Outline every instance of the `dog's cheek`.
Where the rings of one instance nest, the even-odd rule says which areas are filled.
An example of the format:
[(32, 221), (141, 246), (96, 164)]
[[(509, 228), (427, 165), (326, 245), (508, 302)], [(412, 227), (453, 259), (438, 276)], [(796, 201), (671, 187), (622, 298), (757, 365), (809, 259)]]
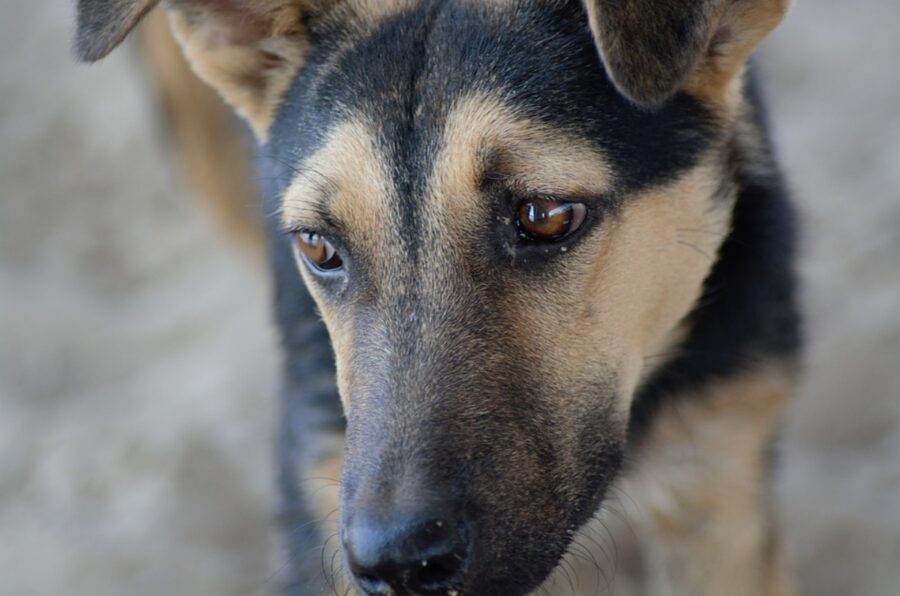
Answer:
[(608, 249), (592, 268), (593, 276), (584, 287), (583, 301), (589, 303), (596, 316), (591, 320), (589, 344), (607, 347), (607, 364), (615, 373), (618, 383), (619, 411), (625, 415), (630, 407), (633, 394), (645, 369), (662, 360), (662, 355), (676, 344), (686, 318), (701, 297), (704, 283), (716, 261), (719, 248), (730, 226), (730, 211), (733, 199), (721, 186), (722, 173), (717, 163), (703, 163), (666, 186), (647, 191), (629, 200), (614, 225), (610, 226)]
[(349, 411), (352, 392), (352, 350), (354, 335), (354, 328), (350, 314), (349, 309), (336, 304), (332, 297), (325, 291), (303, 263), (299, 263), (299, 267), (307, 288), (312, 296), (328, 332), (335, 358), (336, 380), (341, 401), (345, 413)]
[[(697, 303), (730, 224), (731, 195), (722, 192), (720, 164), (703, 162), (669, 184), (626, 199), (621, 212), (607, 219), (543, 277), (515, 275), (504, 281), (507, 342), (528, 366), (535, 386), (545, 387), (547, 405), (564, 415), (589, 407), (609, 408), (609, 416), (627, 421), (633, 394), (648, 365), (663, 359), (657, 356), (676, 345), (686, 317)], [(572, 434), (578, 426), (578, 419), (574, 417)]]

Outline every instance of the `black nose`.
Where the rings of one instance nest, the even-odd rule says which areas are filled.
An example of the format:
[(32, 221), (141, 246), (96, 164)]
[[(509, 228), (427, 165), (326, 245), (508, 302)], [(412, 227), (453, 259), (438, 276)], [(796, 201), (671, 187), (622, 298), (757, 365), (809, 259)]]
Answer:
[(406, 519), (381, 522), (362, 520), (351, 522), (344, 535), (346, 552), (350, 569), (360, 586), (367, 594), (376, 595), (413, 592), (426, 594), (438, 592), (444, 593), (453, 588), (464, 570), (468, 551), (467, 532), (463, 524), (456, 521), (437, 519), (426, 521), (415, 519)]

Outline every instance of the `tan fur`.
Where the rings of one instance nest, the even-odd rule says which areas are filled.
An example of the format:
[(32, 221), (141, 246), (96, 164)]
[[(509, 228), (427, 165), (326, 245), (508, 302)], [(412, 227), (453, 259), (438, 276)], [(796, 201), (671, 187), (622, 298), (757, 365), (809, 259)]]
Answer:
[[(186, 9), (180, 9), (178, 3), (174, 3), (170, 15), (172, 28), (188, 59), (198, 76), (215, 88), (223, 97), (250, 125), (261, 142), (266, 140), (278, 106), (300, 67), (309, 48), (302, 26), (300, 8), (296, 2), (270, 0), (262, 2), (244, 2), (244, 11), (234, 15), (221, 15), (209, 9), (201, 9), (189, 4)], [(235, 22), (241, 23), (241, 27), (236, 29)]]
[[(282, 213), (282, 221), (287, 228), (303, 227), (317, 230), (321, 222), (316, 212), (326, 207), (345, 235), (345, 239), (360, 256), (378, 255), (379, 260), (402, 259), (387, 239), (395, 230), (391, 217), (390, 203), (393, 193), (386, 166), (376, 147), (373, 135), (366, 124), (358, 121), (348, 121), (335, 128), (322, 148), (309, 158), (284, 195)], [(349, 397), (353, 392), (350, 383), (350, 349), (353, 345), (354, 333), (352, 325), (319, 296), (319, 285), (309, 278), (307, 267), (301, 263), (300, 268), (312, 293), (317, 297), (336, 353), (338, 386), (345, 410), (350, 408)]]
[[(337, 4), (332, 0), (229, 0), (227, 12), (206, 7), (190, 0), (168, 0), (172, 28), (195, 72), (220, 93), (223, 97), (250, 125), (261, 142), (266, 141), (280, 102), (303, 63), (310, 48), (303, 22), (304, 15), (322, 15), (329, 11), (328, 18), (344, 20), (357, 29), (344, 52), (375, 28), (378, 22), (416, 4), (419, 0), (385, 0), (377, 2), (354, 0)], [(331, 54), (332, 65), (336, 63), (343, 52), (339, 50)]]
[[(556, 297), (550, 300), (543, 285), (522, 285), (510, 306), (510, 318), (520, 327), (519, 339), (526, 353), (537, 350), (535, 361), (547, 362), (548, 374), (575, 369), (587, 374), (601, 366), (619, 371), (618, 395), (632, 395), (647, 356), (654, 355), (694, 304), (729, 223), (730, 200), (715, 196), (722, 174), (720, 163), (708, 160), (672, 183), (628, 199), (621, 214), (611, 218), (566, 261), (566, 272), (551, 289)], [(466, 267), (463, 254), (452, 255), (464, 242), (448, 243), (447, 238), (464, 238), (488, 216), (478, 186), (486, 154), (500, 154), (506, 178), (531, 190), (565, 196), (601, 196), (612, 184), (604, 158), (584, 142), (521, 117), (492, 98), (474, 97), (462, 101), (449, 117), (445, 141), (429, 180), (427, 236), (435, 246), (433, 258), (446, 261), (448, 267)], [(312, 157), (284, 196), (284, 222), (292, 228), (300, 222), (315, 228), (315, 219), (309, 219), (310, 206), (322, 204), (323, 188), (327, 190), (329, 208), (360, 255), (376, 255), (378, 263), (403, 258), (391, 238), (392, 192), (385, 167), (364, 125), (350, 122), (340, 125), (324, 148)], [(341, 352), (349, 349), (354, 335), (336, 317), (324, 317), (329, 324), (340, 370), (347, 366)], [(531, 325), (531, 320), (554, 320), (555, 326)], [(630, 404), (624, 399), (617, 407), (624, 414)], [(432, 261), (433, 272), (443, 271)]]
[(156, 83), (162, 108), (166, 117), (178, 164), (190, 187), (207, 204), (229, 233), (255, 249), (262, 247), (262, 232), (258, 215), (259, 198), (252, 169), (252, 150), (247, 138), (231, 111), (211, 88), (195, 77), (171, 34), (163, 11), (157, 10), (150, 14), (142, 25), (140, 39), (144, 58)]
[[(601, 232), (586, 240), (554, 287), (555, 299), (543, 296), (541, 285), (517, 286), (509, 316), (519, 329), (521, 349), (546, 370), (547, 375), (590, 373), (597, 368), (621, 365), (616, 394), (629, 397), (652, 356), (672, 347), (686, 331), (679, 323), (694, 304), (722, 238), (729, 228), (731, 201), (718, 195), (722, 165), (710, 159), (671, 183), (628, 199), (620, 215), (603, 223)], [(503, 175), (527, 188), (562, 195), (601, 196), (614, 182), (603, 157), (587, 144), (522, 117), (493, 98), (478, 96), (461, 101), (449, 117), (442, 150), (437, 155), (428, 186), (427, 244), (435, 245), (429, 263), (435, 273), (467, 267), (457, 249), (487, 215), (478, 185), (493, 155), (499, 155)], [(390, 242), (393, 193), (385, 166), (366, 124), (350, 121), (336, 128), (323, 148), (309, 159), (284, 198), (285, 225), (316, 224), (312, 212), (325, 204), (356, 249), (380, 263), (403, 255), (389, 256), (398, 244)], [(336, 353), (342, 398), (347, 409), (355, 388), (350, 386), (351, 355), (355, 335), (351, 326), (325, 299), (320, 301)], [(426, 277), (416, 289), (428, 300), (431, 286)], [(631, 403), (623, 398), (616, 406), (623, 418)], [(534, 325), (532, 321), (551, 319), (553, 326)]]
[(386, 165), (375, 144), (374, 134), (366, 123), (356, 120), (349, 120), (335, 127), (321, 148), (306, 160), (284, 195), (282, 205), (282, 221), (288, 227), (304, 226), (314, 228), (321, 223), (318, 213), (325, 209), (343, 231), (350, 235), (349, 240), (368, 250), (376, 249), (381, 241), (378, 236), (384, 226), (389, 224), (389, 201), (393, 193)]
[[(721, 242), (729, 230), (733, 197), (719, 194), (727, 166), (720, 158), (722, 147), (716, 147), (697, 166), (674, 181), (627, 199), (621, 209), (574, 249), (553, 284), (537, 284), (511, 276), (512, 300), (506, 305), (519, 352), (552, 379), (554, 375), (586, 376), (603, 367), (615, 372), (616, 408), (624, 421), (635, 387), (651, 365), (647, 358), (674, 348), (687, 332), (682, 320), (695, 304)], [(783, 406), (792, 389), (791, 372), (771, 367), (723, 382), (666, 410), (652, 427), (633, 473), (622, 479), (612, 492), (625, 494), (631, 520), (622, 524), (639, 536), (655, 578), (648, 592), (654, 596), (788, 596), (791, 592), (779, 550), (768, 527), (763, 460)], [(488, 173), (532, 192), (566, 196), (601, 196), (616, 183), (603, 155), (582, 141), (521, 116), (495, 98), (482, 96), (463, 98), (449, 115), (444, 141), (429, 177), (424, 239), (431, 276), (466, 270), (465, 245), (488, 215), (479, 184)], [(332, 211), (361, 254), (382, 261), (402, 257), (391, 234), (392, 190), (385, 166), (364, 124), (343, 124), (311, 163), (316, 177), (325, 177)], [(717, 58), (702, 67), (716, 76), (692, 78), (690, 91), (722, 105), (723, 113), (740, 114), (735, 87), (729, 87), (739, 73), (725, 58)], [(347, 376), (354, 333), (327, 304), (323, 310), (336, 351), (345, 405), (353, 392)], [(318, 202), (322, 182), (301, 173), (284, 203), (287, 223), (303, 218), (299, 205)], [(427, 275), (416, 290), (426, 300), (443, 287)], [(568, 593), (571, 587), (558, 576), (547, 584), (552, 593)], [(744, 41), (734, 40), (733, 52), (743, 52)], [(602, 550), (594, 558), (610, 558)]]
[(794, 390), (793, 371), (772, 366), (715, 385), (698, 398), (674, 403), (655, 423), (641, 452), (642, 464), (633, 476), (624, 481), (622, 490), (640, 501), (648, 530), (652, 531), (662, 572), (681, 594), (701, 596), (727, 594), (732, 596), (771, 595), (782, 596), (788, 594), (782, 561), (776, 560), (777, 548), (773, 550), (768, 507), (766, 454), (785, 405)]
[[(566, 262), (566, 273), (551, 287), (523, 285), (517, 292), (519, 298), (512, 308), (523, 323), (520, 327), (521, 346), (534, 346), (534, 358), (547, 362), (548, 374), (589, 374), (593, 370), (605, 368), (617, 371), (618, 394), (623, 397), (616, 406), (624, 416), (630, 406), (630, 400), (648, 357), (657, 355), (661, 347), (670, 346), (672, 331), (695, 304), (721, 241), (729, 227), (730, 201), (713, 198), (721, 174), (717, 165), (708, 162), (687, 173), (671, 184), (650, 190), (627, 201), (621, 214), (610, 218), (594, 236), (586, 238)], [(554, 320), (554, 326), (532, 325), (531, 320)]]
[[(496, 98), (478, 95), (462, 99), (449, 116), (444, 142), (432, 172), (429, 196), (431, 206), (442, 211), (435, 212), (432, 221), (460, 229), (471, 223), (455, 221), (483, 214), (483, 202), (478, 185), (484, 172), (485, 157), (493, 151), (502, 155), (502, 174), (533, 193), (579, 196), (609, 191), (612, 182), (606, 161), (585, 140), (519, 116)], [(309, 219), (311, 210), (326, 203), (333, 216), (351, 233), (373, 250), (378, 241), (370, 232), (385, 220), (390, 189), (383, 157), (378, 155), (369, 126), (356, 120), (339, 125), (320, 150), (307, 160), (285, 195), (283, 203), (283, 221), (287, 227)]]
[[(685, 318), (697, 301), (721, 243), (729, 229), (734, 196), (722, 195), (721, 183), (730, 173), (720, 144), (678, 178), (624, 199), (558, 263), (552, 281), (498, 271), (509, 297), (497, 317), (506, 317), (510, 352), (533, 364), (550, 386), (568, 386), (573, 378), (594, 382), (598, 371), (608, 371), (607, 402), (588, 405), (613, 409), (623, 429), (636, 385), (689, 333)], [(381, 294), (409, 294), (433, 307), (469, 279), (469, 249), (484, 240), (479, 236), (492, 212), (482, 193), (485, 177), (497, 177), (519, 193), (595, 200), (617, 186), (606, 157), (584, 139), (524, 116), (497, 97), (479, 94), (460, 99), (447, 117), (444, 138), (421, 198), (426, 207), (420, 269), (402, 276), (392, 275), (406, 256), (396, 222), (399, 207), (390, 168), (375, 139), (375, 123), (352, 119), (335, 126), (319, 151), (305, 161), (283, 198), (283, 223), (290, 228), (322, 229), (324, 209), (354, 258), (366, 261), (372, 294), (358, 299), (377, 303)], [(628, 497), (621, 504), (630, 517), (623, 525), (641, 539), (656, 582), (649, 589), (654, 596), (788, 596), (790, 592), (767, 522), (764, 455), (792, 385), (791, 372), (773, 366), (722, 382), (670, 406), (655, 420), (631, 470), (612, 490)], [(284, 0), (231, 0), (232, 13), (200, 7), (186, 0), (169, 1), (171, 24), (194, 70), (247, 119), (259, 139), (266, 140), (278, 106), (309, 51), (302, 18), (306, 11), (320, 11), (331, 3)], [(783, 16), (786, 0), (739, 0), (719, 6), (710, 40), (714, 51), (703, 57), (683, 87), (735, 123), (736, 141), (754, 150), (753, 128), (740, 100), (740, 75), (748, 53)], [(327, 296), (302, 263), (299, 267), (326, 321), (336, 356), (338, 384), (345, 411), (352, 410), (357, 395), (365, 395), (365, 375), (351, 375), (361, 339), (345, 306)], [(317, 519), (337, 518), (342, 447), (337, 437), (304, 480)], [(328, 16), (357, 24), (357, 35), (334, 53), (322, 70), (336, 67), (341, 56), (382, 19), (414, 5), (419, 0), (398, 0), (380, 3), (351, 0)], [(221, 117), (212, 109), (175, 123), (189, 156), (216, 137), (193, 138), (190, 133), (201, 117)], [(182, 91), (160, 70), (164, 90), (181, 106)], [(573, 396), (561, 396), (558, 408), (586, 407)], [(323, 558), (338, 556), (338, 540), (331, 540)], [(439, 333), (467, 333), (465, 329), (443, 329), (428, 338), (440, 345)], [(206, 161), (198, 160), (191, 168), (203, 180)], [(546, 585), (552, 594), (561, 586), (558, 576)], [(159, 65), (170, 59), (163, 52), (154, 58)], [(602, 548), (593, 557), (609, 558)]]
[[(575, 197), (600, 194), (610, 189), (612, 181), (606, 159), (584, 140), (521, 116), (496, 98), (482, 94), (476, 94), (461, 99), (449, 114), (443, 144), (432, 169), (428, 194), (429, 216), (424, 223), (427, 228), (424, 237), (434, 248), (434, 258), (448, 261), (446, 267), (467, 268), (466, 250), (483, 240), (478, 236), (486, 218), (491, 217), (485, 210), (487, 203), (481, 185), (486, 176), (504, 178), (506, 184), (516, 187), (519, 193), (527, 194)], [(448, 243), (446, 238), (458, 238), (458, 242)], [(513, 221), (503, 221), (509, 226)]]
[[(583, 550), (569, 555), (575, 567), (568, 571), (586, 579), (595, 577), (594, 559), (603, 565), (603, 574), (613, 576), (623, 562), (609, 555), (635, 540), (644, 559), (643, 568), (649, 579), (636, 591), (617, 591), (626, 596), (636, 593), (657, 596), (791, 596), (792, 591), (780, 546), (774, 536), (768, 504), (766, 454), (786, 404), (794, 389), (794, 370), (773, 364), (713, 385), (701, 394), (674, 401), (657, 418), (640, 450), (632, 456), (632, 469), (615, 484), (609, 502), (595, 520), (581, 531), (575, 542), (591, 551), (588, 558)], [(558, 574), (551, 585), (564, 586)], [(569, 592), (557, 590), (549, 594)]]
[[(522, 322), (522, 344), (539, 350), (535, 360), (568, 364), (559, 368), (571, 373), (571, 362), (580, 362), (585, 371), (627, 363), (622, 395), (631, 395), (646, 357), (670, 347), (679, 334), (671, 332), (694, 304), (722, 238), (728, 230), (731, 202), (722, 197), (712, 200), (722, 175), (718, 162), (705, 162), (673, 183), (629, 199), (621, 216), (603, 224), (604, 229), (570, 257), (571, 282), (562, 277), (553, 287), (554, 301), (542, 295), (543, 286), (522, 286), (513, 318)], [(485, 154), (498, 153), (504, 168), (503, 175), (532, 192), (564, 196), (602, 196), (614, 183), (604, 158), (586, 143), (562, 132), (522, 118), (495, 98), (477, 96), (462, 100), (449, 117), (443, 152), (439, 154), (432, 177), (430, 203), (434, 208), (427, 224), (436, 226), (432, 236), (463, 237), (485, 217), (478, 186)], [(554, 320), (554, 327), (531, 325), (532, 320)], [(589, 334), (583, 332), (586, 325), (595, 331)], [(571, 300), (560, 301), (559, 296), (569, 296)], [(630, 404), (621, 403), (623, 413)], [(588, 312), (579, 311), (588, 304)]]
[(790, 0), (737, 0), (723, 3), (719, 9), (719, 17), (711, 48), (685, 86), (687, 92), (712, 104), (717, 105), (732, 113), (739, 103), (741, 75), (746, 61), (756, 47), (783, 19), (790, 4)]
[(503, 176), (532, 193), (562, 196), (580, 196), (609, 192), (612, 183), (610, 168), (603, 155), (597, 152), (587, 140), (519, 115), (512, 107), (503, 104), (498, 97), (482, 94), (475, 94), (460, 99), (449, 114), (443, 145), (431, 176), (434, 201), (453, 201), (459, 215), (481, 208), (478, 185), (485, 173), (486, 160), (494, 159), (499, 170), (490, 173)]
[[(493, 98), (478, 96), (462, 100), (449, 118), (444, 147), (436, 160), (428, 193), (429, 216), (426, 222), (426, 241), (435, 244), (435, 259), (449, 259), (447, 239), (463, 237), (485, 217), (484, 202), (478, 187), (487, 154), (493, 151), (500, 152), (505, 173), (517, 183), (537, 193), (586, 194), (603, 192), (609, 188), (608, 167), (602, 158), (584, 141), (517, 116)], [(396, 201), (384, 160), (375, 146), (372, 133), (364, 122), (350, 121), (338, 126), (321, 149), (307, 160), (285, 195), (283, 203), (283, 221), (288, 228), (305, 227), (316, 228), (315, 210), (325, 205), (359, 255), (372, 255), (376, 284), (388, 274), (384, 267), (404, 257), (393, 220)], [(347, 372), (354, 332), (337, 312), (331, 312), (327, 303), (321, 303), (336, 351), (342, 399), (346, 408), (350, 390)], [(417, 290), (438, 297), (438, 288), (430, 293), (427, 277)], [(455, 266), (465, 267), (465, 262), (455, 261)], [(402, 280), (393, 279), (391, 284), (403, 284)], [(432, 262), (434, 271), (442, 270)]]

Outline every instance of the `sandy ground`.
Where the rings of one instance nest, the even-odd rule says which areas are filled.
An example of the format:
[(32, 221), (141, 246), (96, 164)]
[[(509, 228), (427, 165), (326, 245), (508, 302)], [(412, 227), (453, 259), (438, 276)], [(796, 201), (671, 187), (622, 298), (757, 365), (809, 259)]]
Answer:
[[(276, 559), (273, 537), (270, 444), (274, 415), (273, 381), (276, 364), (264, 273), (252, 257), (240, 254), (175, 182), (134, 52), (122, 51), (97, 67), (74, 66), (67, 53), (72, 7), (65, 1), (0, 0), (0, 481), (0, 596), (63, 595), (242, 595), (271, 593)], [(806, 595), (895, 596), (900, 593), (900, 67), (900, 4), (893, 0), (802, 0), (762, 53), (779, 146), (805, 216), (804, 271), (811, 342), (807, 382), (787, 422), (779, 505)]]

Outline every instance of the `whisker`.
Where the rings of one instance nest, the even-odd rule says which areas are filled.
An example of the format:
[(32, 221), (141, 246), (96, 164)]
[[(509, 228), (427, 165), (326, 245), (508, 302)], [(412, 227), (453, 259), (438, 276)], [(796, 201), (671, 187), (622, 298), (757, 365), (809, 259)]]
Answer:
[(701, 228), (677, 228), (675, 232), (682, 233), (704, 234), (712, 236), (720, 236), (724, 237), (727, 233), (720, 230)]
[(326, 571), (325, 557), (328, 546), (331, 540), (337, 537), (337, 532), (334, 532), (328, 537), (322, 545), (320, 559), (322, 573), (331, 593), (337, 594), (337, 589), (335, 583), (335, 579), (332, 574)]
[(701, 255), (707, 259), (712, 262), (716, 260), (707, 253), (695, 245), (691, 243), (681, 240), (677, 240), (676, 243), (680, 245), (691, 249)]

